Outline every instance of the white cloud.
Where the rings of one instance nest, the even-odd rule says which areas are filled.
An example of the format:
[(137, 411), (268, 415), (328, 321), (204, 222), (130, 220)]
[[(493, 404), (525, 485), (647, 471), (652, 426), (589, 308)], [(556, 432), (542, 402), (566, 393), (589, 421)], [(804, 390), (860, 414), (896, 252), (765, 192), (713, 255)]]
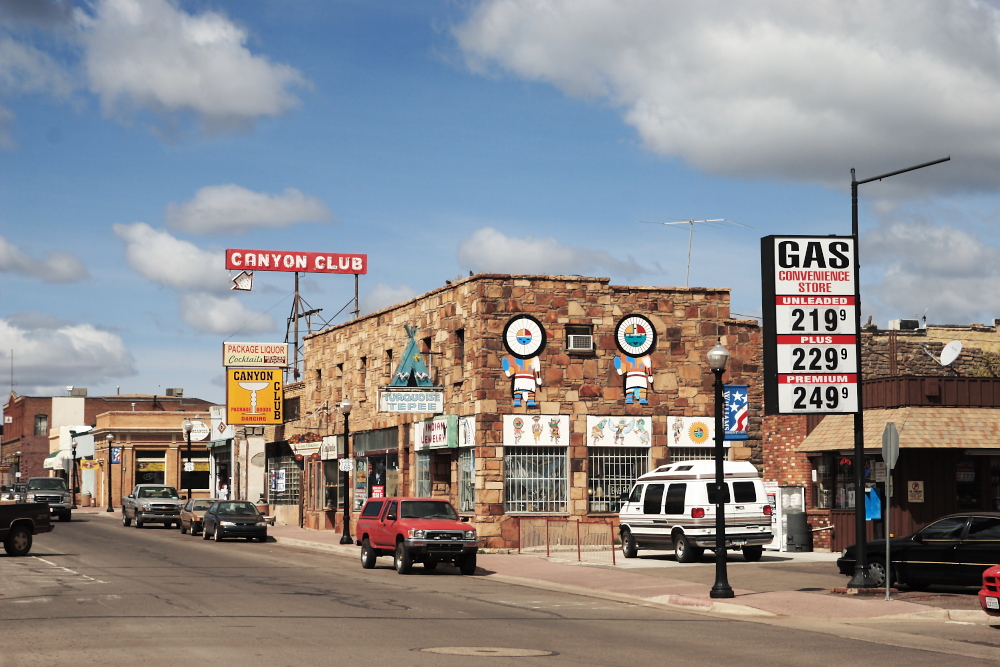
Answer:
[(202, 187), (192, 200), (179, 204), (170, 203), (165, 212), (168, 226), (173, 229), (196, 234), (236, 234), (263, 228), (282, 228), (305, 221), (333, 222), (333, 216), (330, 210), (320, 199), (305, 195), (297, 189), (289, 188), (277, 195), (255, 192), (233, 184)]
[(137, 222), (130, 224), (115, 224), (113, 228), (116, 235), (125, 243), (125, 259), (131, 267), (147, 279), (174, 289), (226, 292), (230, 284), (223, 253), (202, 250), (192, 243), (175, 238), (169, 232), (154, 229), (146, 223)]
[(41, 260), (33, 258), (16, 246), (10, 243), (4, 238), (0, 236), (0, 272), (11, 272), (38, 278), (49, 283), (68, 283), (77, 281), (88, 277), (88, 273), (80, 260), (74, 256), (60, 251), (54, 251), (47, 254), (45, 258)]
[(368, 314), (405, 301), (417, 296), (417, 292), (406, 284), (395, 288), (384, 284), (378, 283), (368, 292), (360, 298), (359, 308), (362, 314)]
[(186, 113), (194, 114), (205, 129), (211, 132), (245, 130), (258, 118), (278, 116), (296, 106), (298, 101), (288, 88), (307, 84), (300, 73), (292, 67), (275, 63), (246, 49), (249, 33), (221, 13), (208, 11), (196, 15), (185, 13), (173, 0), (97, 0), (92, 14), (77, 12), (85, 49), (84, 65), (92, 91), (100, 97), (106, 113), (117, 113), (141, 107), (171, 117)]
[(179, 304), (181, 319), (192, 328), (200, 332), (227, 336), (244, 335), (273, 332), (277, 330), (276, 320), (270, 314), (254, 312), (244, 306), (236, 296), (219, 297), (203, 293), (182, 294)]
[(638, 275), (646, 271), (633, 260), (618, 260), (605, 251), (596, 251), (584, 248), (562, 245), (552, 238), (538, 239), (530, 237), (519, 238), (509, 237), (489, 226), (476, 231), (471, 237), (462, 241), (458, 249), (458, 259), (460, 266), (478, 272), (565, 275), (605, 275), (609, 273), (627, 275)]
[(857, 167), (861, 178), (950, 155), (962, 158), (912, 177), (910, 187), (957, 185), (995, 190), (1000, 182), (1000, 52), (1000, 11), (991, 2), (912, 0), (904, 5), (887, 0), (760, 0), (754, 3), (713, 0), (691, 3), (650, 0), (486, 0), (453, 32), (471, 67), (478, 72), (497, 67), (522, 78), (550, 83), (570, 95), (605, 101), (617, 107), (648, 148), (664, 156), (678, 157), (705, 171), (751, 178), (771, 177), (846, 186), (850, 167)]
[(60, 395), (66, 385), (86, 386), (100, 383), (110, 378), (118, 378), (136, 375), (133, 356), (119, 336), (96, 328), (88, 324), (71, 324), (53, 321), (46, 315), (22, 314), (5, 320), (0, 319), (0, 358), (5, 367), (9, 367), (11, 350), (14, 355), (14, 377), (18, 394)]
[[(0, 93), (7, 97), (23, 94), (38, 93), (47, 93), (59, 98), (68, 98), (74, 91), (74, 84), (70, 76), (58, 62), (48, 55), (34, 47), (17, 42), (4, 35), (0, 35)], [(13, 120), (13, 115), (9, 109), (0, 104), (0, 147), (12, 148), (14, 144), (9, 134), (8, 128)]]
[(1000, 249), (962, 230), (947, 226), (936, 226), (926, 221), (907, 220), (887, 223), (863, 236), (861, 243), (863, 265), (886, 262), (885, 270), (876, 283), (864, 286), (862, 307), (869, 315), (873, 309), (865, 303), (865, 295), (871, 295), (878, 304), (884, 304), (884, 319), (919, 317), (926, 312), (929, 321), (936, 323), (967, 324), (974, 322), (990, 322), (1000, 311), (1000, 265)]

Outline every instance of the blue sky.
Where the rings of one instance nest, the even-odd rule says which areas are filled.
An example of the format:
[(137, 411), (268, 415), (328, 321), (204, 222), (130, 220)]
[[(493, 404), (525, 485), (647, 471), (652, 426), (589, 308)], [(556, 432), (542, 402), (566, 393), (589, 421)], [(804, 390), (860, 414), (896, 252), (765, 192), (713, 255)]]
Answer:
[[(1000, 173), (1000, 16), (995, 2), (760, 1), (755, 3), (582, 0), (385, 1), (311, 0), (0, 0), (0, 383), (10, 385), (11, 353), (18, 394), (62, 394), (69, 385), (88, 387), (91, 394), (151, 393), (182, 386), (188, 395), (223, 403), (221, 341), (282, 341), (291, 304), (292, 274), (257, 272), (253, 292), (231, 292), (222, 256), (226, 248), (368, 253), (370, 270), (359, 283), (365, 313), (427, 291), (472, 270), (609, 276), (615, 284), (684, 285), (688, 230), (639, 222), (726, 218), (747, 226), (695, 229), (690, 285), (731, 288), (734, 313), (760, 315), (759, 237), (772, 234), (850, 234), (850, 167), (863, 179), (951, 154), (952, 162), (861, 187), (862, 318), (878, 321), (925, 314), (931, 323), (989, 322), (1000, 315), (998, 213)], [(350, 276), (305, 275), (302, 295), (327, 318), (345, 322), (354, 284)]]

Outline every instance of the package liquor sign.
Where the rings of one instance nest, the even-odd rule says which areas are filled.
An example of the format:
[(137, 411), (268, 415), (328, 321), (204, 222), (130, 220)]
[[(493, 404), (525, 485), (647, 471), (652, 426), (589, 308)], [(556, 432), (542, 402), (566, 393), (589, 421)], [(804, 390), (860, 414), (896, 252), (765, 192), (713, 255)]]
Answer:
[(857, 357), (858, 315), (855, 293), (856, 251), (853, 237), (819, 236), (797, 237), (769, 236), (762, 239), (762, 288), (764, 335), (765, 414), (828, 413), (856, 413), (858, 409), (859, 361)]

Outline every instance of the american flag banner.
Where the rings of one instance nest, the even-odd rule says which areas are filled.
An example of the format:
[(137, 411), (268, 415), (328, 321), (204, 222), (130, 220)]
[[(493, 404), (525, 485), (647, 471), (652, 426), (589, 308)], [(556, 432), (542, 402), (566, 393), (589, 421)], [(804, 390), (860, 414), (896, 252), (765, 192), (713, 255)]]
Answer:
[(748, 387), (744, 385), (725, 385), (723, 393), (724, 405), (724, 423), (725, 433), (724, 440), (748, 440), (748, 419), (749, 415), (748, 404)]

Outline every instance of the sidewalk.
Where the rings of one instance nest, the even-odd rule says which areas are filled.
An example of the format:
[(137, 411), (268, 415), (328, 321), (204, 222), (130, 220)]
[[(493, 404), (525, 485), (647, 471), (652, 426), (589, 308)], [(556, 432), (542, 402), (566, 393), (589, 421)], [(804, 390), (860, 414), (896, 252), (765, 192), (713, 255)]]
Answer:
[[(965, 622), (988, 623), (990, 618), (983, 611), (951, 610), (900, 600), (885, 601), (883, 597), (850, 597), (798, 591), (759, 592), (734, 588), (735, 597), (724, 601), (713, 600), (709, 595), (711, 586), (641, 573), (641, 568), (625, 565), (595, 565), (538, 556), (511, 554), (479, 554), (477, 574), (512, 583), (624, 601), (665, 605), (695, 611), (718, 613), (736, 616), (813, 618), (847, 622), (868, 619), (961, 621)], [(279, 544), (326, 551), (344, 557), (359, 559), (360, 549), (353, 544), (340, 545), (341, 534), (334, 531), (314, 531), (286, 525), (275, 525), (268, 528), (269, 537)], [(102, 508), (80, 508), (74, 512), (91, 515), (99, 514), (120, 522), (120, 510), (109, 514)], [(811, 553), (802, 555), (807, 558), (814, 557)]]

